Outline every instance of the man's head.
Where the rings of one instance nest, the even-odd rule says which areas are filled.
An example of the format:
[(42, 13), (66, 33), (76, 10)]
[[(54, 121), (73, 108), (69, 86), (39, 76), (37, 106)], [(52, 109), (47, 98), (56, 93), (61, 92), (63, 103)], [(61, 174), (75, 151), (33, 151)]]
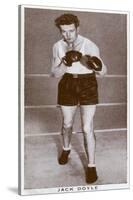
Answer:
[(77, 18), (78, 17), (72, 14), (64, 14), (59, 17), (57, 19), (56, 17), (55, 24), (60, 30), (60, 25), (67, 25), (74, 24), (76, 28), (79, 26), (79, 19)]
[(76, 40), (79, 30), (79, 21), (77, 17), (78, 16), (76, 16), (72, 14), (64, 14), (62, 15), (55, 20), (55, 24), (59, 29), (64, 40), (68, 43), (72, 43)]

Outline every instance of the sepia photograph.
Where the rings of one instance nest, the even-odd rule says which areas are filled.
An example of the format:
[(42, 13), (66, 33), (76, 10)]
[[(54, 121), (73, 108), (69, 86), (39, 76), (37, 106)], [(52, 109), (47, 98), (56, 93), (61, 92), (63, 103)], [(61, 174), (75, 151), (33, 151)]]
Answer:
[(19, 195), (25, 195), (59, 193), (85, 192), (129, 188), (129, 140), (128, 117), (128, 103), (129, 43), (129, 13), (124, 11), (120, 11), (71, 8), (54, 7), (27, 5), (19, 5), (19, 12), (19, 113)]

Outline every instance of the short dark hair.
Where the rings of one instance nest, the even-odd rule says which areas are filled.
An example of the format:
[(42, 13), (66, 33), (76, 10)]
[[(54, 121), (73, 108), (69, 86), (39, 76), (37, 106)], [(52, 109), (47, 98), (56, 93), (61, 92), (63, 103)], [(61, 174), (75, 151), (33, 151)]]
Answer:
[(79, 21), (78, 17), (72, 14), (67, 13), (65, 14), (64, 14), (59, 17), (55, 19), (55, 24), (60, 30), (60, 25), (66, 25), (75, 24), (76, 29), (79, 25)]

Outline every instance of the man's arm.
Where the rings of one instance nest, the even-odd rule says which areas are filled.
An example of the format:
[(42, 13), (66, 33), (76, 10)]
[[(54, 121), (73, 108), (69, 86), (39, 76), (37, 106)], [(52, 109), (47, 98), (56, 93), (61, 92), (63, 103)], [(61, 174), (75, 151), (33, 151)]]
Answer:
[(57, 48), (54, 44), (53, 49), (53, 54), (52, 63), (52, 67), (51, 72), (52, 76), (57, 77), (57, 78), (63, 76), (66, 71), (67, 67), (66, 66), (62, 61), (62, 59), (60, 59), (57, 51)]
[(94, 57), (96, 57), (101, 61), (102, 67), (100, 71), (95, 71), (98, 75), (103, 76), (107, 74), (107, 68), (100, 56), (100, 52), (99, 49), (95, 43), (86, 43), (85, 47), (87, 54), (93, 58)]
[(100, 57), (100, 59), (102, 63), (102, 67), (101, 71), (96, 72), (101, 76), (103, 76), (107, 74), (107, 67), (106, 66), (101, 59)]

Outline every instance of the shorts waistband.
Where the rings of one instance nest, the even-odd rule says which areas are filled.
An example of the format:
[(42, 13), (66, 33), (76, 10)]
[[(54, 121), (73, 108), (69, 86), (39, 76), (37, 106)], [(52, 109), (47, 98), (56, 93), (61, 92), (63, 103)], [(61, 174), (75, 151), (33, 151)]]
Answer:
[(83, 78), (94, 77), (95, 76), (95, 72), (91, 73), (85, 74), (76, 74), (66, 73), (62, 76), (65, 77), (66, 77), (75, 78), (73, 79), (78, 78)]

